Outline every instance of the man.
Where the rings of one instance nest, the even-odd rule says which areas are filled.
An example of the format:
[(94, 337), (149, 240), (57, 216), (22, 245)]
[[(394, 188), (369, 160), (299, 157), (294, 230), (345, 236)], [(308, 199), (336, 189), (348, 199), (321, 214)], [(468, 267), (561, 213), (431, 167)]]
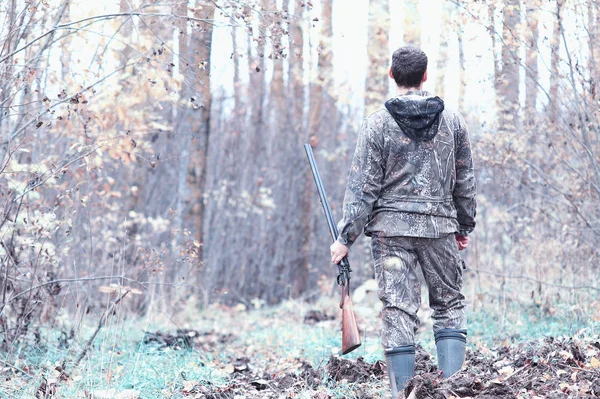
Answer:
[(382, 317), (384, 325), (382, 337), (393, 398), (404, 389), (405, 384), (414, 374), (414, 336), (419, 326), (418, 310), (421, 298), (420, 285), (416, 269), (419, 264), (429, 289), (430, 306), (433, 310), (434, 329), (439, 365), (446, 378), (461, 368), (464, 361), (466, 338), (466, 324), (462, 286), (462, 263), (458, 251), (468, 247), (469, 237), (475, 226), (476, 204), (475, 198), (476, 186), (469, 139), (463, 117), (457, 112), (445, 109), (444, 102), (421, 89), (427, 78), (427, 55), (414, 46), (404, 46), (394, 52), (389, 73), (398, 86), (398, 96), (387, 101), (384, 107), (366, 118), (361, 127), (348, 180), (343, 209), (343, 217), (338, 226), (340, 238), (331, 246), (332, 262), (339, 263), (362, 232), (371, 237), (379, 299), (383, 302)]

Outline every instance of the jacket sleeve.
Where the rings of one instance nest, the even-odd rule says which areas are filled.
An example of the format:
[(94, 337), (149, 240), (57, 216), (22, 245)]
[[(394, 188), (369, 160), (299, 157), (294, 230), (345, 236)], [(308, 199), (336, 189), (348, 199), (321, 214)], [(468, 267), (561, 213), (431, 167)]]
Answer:
[(339, 235), (338, 242), (350, 247), (362, 233), (366, 224), (369, 220), (373, 205), (378, 198), (383, 183), (384, 171), (383, 144), (382, 132), (374, 129), (372, 121), (366, 118), (360, 129), (346, 188), (343, 209), (343, 218), (338, 224)]
[(476, 215), (476, 184), (469, 136), (467, 131), (466, 124), (462, 116), (456, 113), (455, 136), (455, 159), (456, 181), (453, 193), (453, 199), (457, 212), (457, 218), (459, 225), (459, 234), (466, 236), (474, 230), (476, 223), (475, 219)]

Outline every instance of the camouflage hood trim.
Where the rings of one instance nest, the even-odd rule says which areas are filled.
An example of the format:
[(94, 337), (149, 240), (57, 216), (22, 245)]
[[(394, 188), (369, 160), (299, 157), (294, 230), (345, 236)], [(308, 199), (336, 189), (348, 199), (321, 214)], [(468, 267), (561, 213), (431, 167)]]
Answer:
[[(440, 115), (444, 109), (444, 103), (442, 99), (438, 97), (416, 95), (412, 95), (413, 93), (417, 94), (419, 92), (409, 92), (409, 95), (396, 97), (389, 100), (384, 104), (386, 108), (405, 135), (413, 140), (420, 141), (429, 141), (434, 138), (438, 131), (440, 118)], [(426, 91), (421, 93), (427, 95)]]

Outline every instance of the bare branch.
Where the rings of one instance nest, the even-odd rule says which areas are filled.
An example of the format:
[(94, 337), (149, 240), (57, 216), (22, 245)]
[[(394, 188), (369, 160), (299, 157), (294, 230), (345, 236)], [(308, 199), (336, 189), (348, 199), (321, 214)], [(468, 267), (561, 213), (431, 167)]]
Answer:
[(58, 30), (67, 28), (73, 25), (92, 20), (96, 22), (121, 17), (129, 17), (133, 16), (146, 17), (165, 17), (182, 18), (190, 21), (201, 22), (209, 24), (214, 24), (213, 20), (204, 19), (187, 16), (183, 16), (165, 13), (152, 13), (132, 12), (130, 13), (117, 13), (94, 16), (75, 21), (69, 22), (64, 24), (60, 24), (29, 42), (23, 46), (0, 59), (0, 64), (6, 61), (13, 56), (26, 49), (45, 37), (54, 33)]

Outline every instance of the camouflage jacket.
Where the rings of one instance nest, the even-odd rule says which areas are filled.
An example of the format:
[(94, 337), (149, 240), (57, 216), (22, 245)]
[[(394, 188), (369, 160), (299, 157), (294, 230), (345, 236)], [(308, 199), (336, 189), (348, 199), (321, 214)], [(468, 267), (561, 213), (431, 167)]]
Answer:
[(343, 219), (338, 223), (339, 235), (338, 241), (350, 247), (363, 231), (369, 236), (376, 231), (379, 236), (405, 236), (431, 238), (438, 238), (451, 233), (469, 234), (474, 228), (476, 211), (476, 185), (469, 138), (463, 117), (457, 112), (445, 110), (443, 101), (438, 97), (432, 97), (426, 92), (417, 90), (388, 100), (383, 108), (367, 117), (361, 127), (348, 179), (343, 208)]

